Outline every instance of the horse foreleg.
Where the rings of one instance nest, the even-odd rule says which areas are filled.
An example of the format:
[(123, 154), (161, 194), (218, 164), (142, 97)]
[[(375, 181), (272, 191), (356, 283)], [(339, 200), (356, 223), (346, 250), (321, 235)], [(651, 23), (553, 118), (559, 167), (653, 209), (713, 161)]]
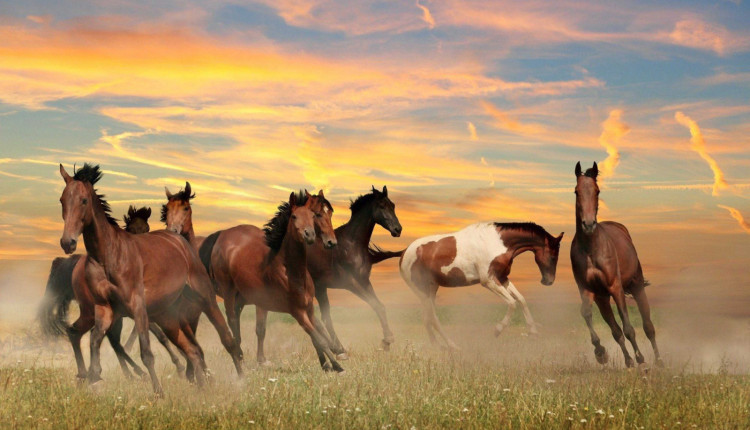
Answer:
[[(629, 340), (634, 350), (635, 357), (638, 364), (643, 364), (645, 360), (637, 345), (635, 331), (630, 321), (624, 294), (624, 293), (621, 287), (618, 293), (613, 295), (613, 297), (617, 307), (623, 327), (622, 329), (626, 338)], [(606, 301), (609, 305), (609, 300)]]
[(633, 365), (633, 361), (628, 352), (625, 342), (625, 338), (622, 331), (615, 318), (610, 302), (610, 298), (607, 296), (597, 296), (595, 300), (602, 316), (610, 327), (613, 338), (615, 339), (620, 346), (623, 352), (626, 366), (631, 368)]
[(659, 351), (656, 343), (655, 330), (650, 314), (650, 306), (646, 295), (645, 288), (641, 287), (639, 288), (633, 288), (633, 296), (638, 306), (643, 322), (643, 328), (645, 333), (652, 345), (655, 357), (655, 364), (660, 367), (664, 366), (662, 359), (660, 357)]
[(73, 349), (77, 367), (77, 378), (83, 380), (87, 378), (87, 371), (83, 357), (81, 347), (81, 337), (94, 326), (93, 308), (90, 313), (85, 311), (84, 309), (81, 309), (80, 316), (69, 328), (67, 334), (70, 342)]
[(497, 279), (493, 277), (482, 283), (483, 286), (504, 300), (507, 304), (508, 308), (504, 317), (495, 327), (495, 337), (499, 336), (502, 332), (509, 324), (516, 307), (516, 301), (506, 287), (510, 282), (506, 280), (504, 284), (501, 284)]
[(256, 304), (256, 325), (255, 329), (257, 338), (257, 350), (256, 357), (257, 361), (260, 365), (264, 365), (268, 363), (264, 353), (264, 342), (266, 334), (266, 330), (267, 316), (268, 311), (267, 311)]
[(595, 349), (595, 355), (596, 359), (599, 364), (605, 364), (608, 362), (609, 358), (605, 348), (601, 345), (599, 335), (594, 331), (592, 317), (593, 316), (592, 307), (594, 299), (594, 294), (591, 292), (582, 288), (579, 288), (582, 302), (580, 312), (586, 323), (590, 332), (591, 342)]
[[(344, 370), (337, 361), (335, 355), (331, 350), (326, 340), (315, 327), (311, 317), (313, 310), (311, 307), (309, 310), (299, 309), (293, 311), (293, 315), (298, 322), (308, 334), (311, 338), (312, 342), (320, 361), (322, 369), (327, 371), (332, 369), (337, 372), (343, 372)], [(326, 361), (326, 357), (330, 363), (331, 367), (329, 368)]]
[[(165, 321), (160, 325), (165, 334), (182, 353), (190, 364), (190, 367), (197, 370), (202, 368), (201, 358), (201, 354), (197, 345), (190, 341), (188, 337), (180, 327), (180, 324), (175, 321)], [(205, 377), (204, 372), (194, 372), (193, 375), (199, 387), (205, 386)], [(192, 382), (191, 378), (187, 379)]]
[(327, 285), (322, 285), (320, 286), (316, 284), (315, 289), (316, 298), (319, 304), (321, 316), (331, 340), (330, 346), (332, 351), (337, 354), (337, 358), (344, 360), (348, 359), (345, 349), (338, 338), (335, 332), (331, 316), (330, 308), (330, 304), (327, 292)]
[(353, 288), (352, 291), (370, 305), (377, 315), (380, 321), (384, 336), (381, 342), (384, 350), (389, 350), (390, 346), (394, 341), (394, 336), (390, 329), (387, 318), (385, 307), (375, 294), (373, 287), (368, 279), (365, 283), (361, 284), (357, 283), (357, 287)]
[(154, 323), (150, 323), (149, 326), (150, 331), (151, 331), (166, 350), (169, 355), (171, 360), (176, 367), (178, 375), (184, 375), (185, 371), (185, 366), (181, 362), (179, 357), (174, 351), (170, 345), (169, 340), (166, 335), (163, 331), (158, 325)]
[(132, 297), (131, 306), (131, 310), (139, 338), (140, 352), (142, 361), (147, 368), (149, 373), (154, 391), (158, 395), (163, 395), (163, 391), (160, 383), (157, 377), (154, 366), (154, 357), (150, 347), (149, 322), (143, 295), (136, 295)]
[(522, 309), (530, 334), (538, 334), (537, 324), (534, 320), (532, 316), (528, 306), (526, 300), (516, 288), (514, 284), (510, 281), (508, 281), (507, 289), (517, 301), (521, 303)]
[(237, 302), (237, 293), (231, 292), (225, 296), (225, 310), (227, 318), (227, 322), (231, 331), (240, 354), (240, 358), (243, 359), (244, 357), (241, 346), (241, 338), (240, 325)]
[(134, 344), (138, 337), (138, 333), (135, 327), (136, 326), (134, 326), (125, 344), (124, 343), (124, 348), (126, 352), (130, 352), (131, 351)]
[(94, 383), (101, 380), (101, 374), (100, 351), (101, 343), (106, 333), (109, 329), (114, 319), (114, 313), (109, 304), (96, 304), (94, 308), (95, 316), (95, 324), (90, 336), (90, 364), (88, 376), (89, 383)]
[(129, 379), (133, 377), (128, 365), (132, 367), (136, 374), (140, 377), (146, 373), (137, 365), (123, 348), (120, 342), (122, 330), (122, 324), (123, 318), (119, 316), (113, 323), (110, 329), (106, 333), (107, 338), (115, 353), (123, 373)]

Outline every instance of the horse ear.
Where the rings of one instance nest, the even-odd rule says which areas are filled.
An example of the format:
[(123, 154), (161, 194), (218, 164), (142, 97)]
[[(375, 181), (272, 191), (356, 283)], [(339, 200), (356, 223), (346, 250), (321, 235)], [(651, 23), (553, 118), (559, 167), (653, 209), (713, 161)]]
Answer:
[(576, 163), (575, 170), (576, 177), (580, 176), (582, 171), (580, 163), (580, 161)]
[(321, 190), (323, 189), (319, 190), (318, 197), (321, 198), (325, 198), (323, 190)]
[(377, 191), (374, 187), (374, 185), (371, 185), (372, 191), (373, 192), (377, 192)]
[(595, 180), (598, 175), (598, 167), (596, 162), (593, 163), (592, 172), (592, 176)]
[(388, 191), (386, 186), (384, 184), (382, 193), (387, 197)]
[(189, 200), (191, 197), (191, 187), (190, 183), (186, 181), (185, 189), (184, 189), (186, 197)]
[(67, 173), (62, 164), (59, 165), (60, 173), (66, 184), (70, 183), (73, 180), (68, 173)]
[(308, 200), (311, 196), (311, 195), (307, 189), (305, 189), (305, 195), (307, 199), (308, 197)]
[(291, 192), (289, 198), (289, 202), (290, 206), (295, 207), (297, 202), (296, 195), (294, 192)]
[(561, 242), (564, 235), (564, 232), (561, 232), (559, 236), (556, 239), (559, 244)]
[(150, 218), (152, 212), (150, 207), (146, 209), (146, 219)]
[(171, 200), (173, 196), (173, 194), (169, 191), (167, 187), (165, 185), (165, 189), (166, 197)]

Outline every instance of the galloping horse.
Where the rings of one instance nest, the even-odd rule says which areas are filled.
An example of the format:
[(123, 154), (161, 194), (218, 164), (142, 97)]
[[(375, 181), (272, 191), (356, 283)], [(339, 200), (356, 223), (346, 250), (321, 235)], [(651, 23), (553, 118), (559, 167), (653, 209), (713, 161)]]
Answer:
[[(93, 187), (102, 176), (99, 167), (86, 164), (71, 177), (60, 164), (60, 172), (66, 184), (60, 199), (63, 210), (64, 230), (59, 244), (68, 255), (76, 250), (78, 236), (83, 234), (89, 261), (98, 264), (87, 264), (83, 268), (94, 304), (95, 323), (91, 336), (91, 361), (88, 377), (91, 382), (101, 380), (99, 349), (104, 335), (119, 316), (126, 315), (134, 319), (138, 330), (142, 360), (148, 370), (154, 390), (158, 395), (163, 391), (154, 369), (154, 362), (150, 347), (148, 332), (149, 316), (162, 328), (170, 339), (188, 358), (195, 368), (205, 369), (202, 351), (197, 343), (189, 323), (199, 311), (205, 313), (218, 332), (223, 344), (232, 357), (238, 374), (242, 375), (241, 361), (236, 344), (217, 305), (211, 283), (194, 250), (179, 236), (163, 230), (134, 236), (123, 231), (109, 214), (109, 206), (102, 196), (98, 195)], [(197, 372), (198, 385), (204, 384), (204, 373)]]
[[(84, 378), (86, 371), (80, 348), (80, 338), (94, 326), (94, 306), (84, 274), (85, 256), (81, 254), (76, 254), (66, 258), (58, 257), (53, 260), (42, 304), (39, 309), (38, 316), (43, 332), (48, 335), (67, 335), (74, 349), (80, 378)], [(120, 337), (122, 329), (122, 318), (118, 318), (106, 335), (116, 354), (122, 370), (126, 377), (132, 377), (128, 365), (140, 376), (146, 375), (123, 349), (120, 343)], [(144, 207), (139, 209), (131, 206), (123, 218), (126, 226), (125, 231), (132, 234), (147, 233), (150, 229), (148, 222), (152, 209)], [(156, 324), (150, 323), (149, 328), (168, 352), (179, 373), (184, 373), (184, 367), (170, 345), (166, 336)], [(66, 321), (70, 302), (75, 299), (79, 304), (79, 317), (71, 326)], [(73, 278), (74, 271), (80, 276)], [(76, 270), (77, 265), (82, 266)]]
[(289, 202), (280, 205), (276, 216), (267, 223), (264, 230), (250, 225), (242, 225), (211, 234), (204, 241), (200, 251), (201, 257), (224, 300), (228, 319), (238, 342), (240, 338), (239, 315), (245, 304), (256, 304), (257, 361), (265, 364), (264, 345), (267, 311), (290, 313), (310, 336), (324, 370), (343, 371), (330, 349), (329, 342), (322, 326), (315, 322), (313, 305), (314, 287), (306, 263), (308, 253), (307, 248), (319, 235), (327, 246), (332, 247), (337, 244), (331, 223), (331, 209), (321, 190), (317, 195), (291, 193)]
[(550, 285), (554, 282), (562, 233), (554, 238), (541, 227), (533, 223), (487, 223), (473, 224), (453, 234), (435, 235), (418, 239), (407, 247), (400, 260), (400, 272), (402, 277), (422, 301), (424, 322), (432, 343), (436, 343), (435, 330), (439, 333), (450, 348), (458, 349), (457, 345), (446, 336), (437, 318), (434, 301), (439, 286), (458, 287), (480, 284), (506, 301), (509, 308), (504, 318), (496, 327), (496, 337), (508, 324), (516, 305), (516, 300), (521, 301), (528, 326), (535, 327), (523, 297), (508, 278), (514, 258), (523, 252), (532, 251), (542, 276), (541, 284)]
[[(632, 294), (637, 304), (643, 320), (643, 328), (652, 345), (657, 366), (663, 366), (658, 350), (655, 338), (655, 329), (650, 317), (650, 309), (645, 290), (647, 283), (644, 279), (641, 265), (628, 230), (621, 224), (611, 221), (597, 222), (599, 188), (597, 184), (598, 167), (596, 163), (583, 174), (579, 161), (574, 169), (577, 181), (575, 190), (576, 198), (576, 231), (570, 250), (573, 273), (578, 286), (582, 302), (581, 313), (588, 326), (597, 361), (604, 365), (608, 360), (608, 355), (592, 325), (592, 302), (596, 302), (602, 316), (611, 328), (612, 335), (623, 351), (626, 366), (632, 367), (634, 363), (628, 352), (625, 342), (626, 336), (634, 348), (636, 361), (641, 365), (645, 360), (636, 343), (635, 331), (630, 322), (624, 294)], [(614, 299), (623, 325), (623, 330), (617, 323), (610, 302), (610, 296)]]
[(335, 333), (331, 317), (327, 289), (332, 288), (349, 290), (369, 304), (377, 314), (383, 330), (382, 348), (388, 350), (394, 339), (389, 327), (384, 306), (377, 297), (369, 278), (373, 264), (388, 258), (399, 256), (401, 252), (383, 252), (376, 248), (372, 249), (368, 248), (375, 224), (379, 225), (388, 230), (393, 237), (400, 237), (402, 228), (395, 213), (395, 205), (388, 197), (388, 188), (384, 186), (382, 192), (373, 187), (370, 193), (359, 197), (350, 204), (351, 216), (349, 221), (334, 230), (339, 245), (332, 249), (326, 248), (321, 240), (316, 241), (308, 255), (308, 267), (315, 285), (315, 294), (320, 306), (321, 315), (332, 341), (332, 349), (341, 358), (345, 358), (345, 350)]

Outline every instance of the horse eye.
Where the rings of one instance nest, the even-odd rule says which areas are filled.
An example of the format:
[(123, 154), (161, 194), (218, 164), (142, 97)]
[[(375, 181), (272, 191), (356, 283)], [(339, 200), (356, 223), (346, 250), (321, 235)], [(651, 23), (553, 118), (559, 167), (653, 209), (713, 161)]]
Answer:
[(292, 215), (291, 217), (294, 221), (295, 219), (296, 221), (297, 217), (296, 215)]
[(188, 211), (189, 209), (190, 208), (186, 207), (185, 206), (184, 211)]
[(315, 215), (314, 213), (315, 217), (320, 218), (323, 216), (319, 213), (315, 213)]
[(82, 204), (84, 204), (84, 205), (88, 203), (88, 199), (87, 198), (83, 198), (82, 200)]

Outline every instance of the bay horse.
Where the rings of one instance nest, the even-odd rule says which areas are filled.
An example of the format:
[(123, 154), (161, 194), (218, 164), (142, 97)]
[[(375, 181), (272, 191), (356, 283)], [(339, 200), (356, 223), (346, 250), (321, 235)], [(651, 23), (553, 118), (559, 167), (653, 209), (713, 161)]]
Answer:
[[(44, 297), (37, 316), (44, 334), (52, 336), (59, 335), (67, 335), (73, 347), (77, 363), (80, 378), (86, 378), (86, 369), (80, 349), (80, 340), (94, 325), (93, 303), (88, 288), (82, 267), (76, 270), (76, 266), (86, 264), (86, 257), (80, 253), (66, 258), (60, 257), (54, 259), (49, 274)], [(117, 357), (122, 370), (126, 377), (131, 378), (130, 365), (138, 376), (146, 375), (141, 368), (132, 360), (120, 344), (120, 337), (122, 329), (122, 317), (114, 322), (106, 335)], [(137, 209), (131, 205), (123, 218), (126, 232), (133, 234), (147, 233), (150, 229), (148, 222), (151, 212), (150, 208), (144, 207)], [(180, 374), (184, 373), (184, 367), (170, 345), (166, 336), (156, 324), (150, 323), (149, 328), (165, 348)], [(79, 304), (79, 318), (71, 325), (66, 322), (70, 303), (74, 298)], [(80, 275), (75, 280), (73, 276), (74, 271)]]
[(257, 361), (262, 364), (266, 362), (264, 351), (267, 311), (290, 313), (310, 336), (324, 370), (343, 371), (330, 348), (330, 342), (323, 326), (315, 320), (313, 306), (314, 286), (306, 265), (309, 247), (319, 235), (329, 248), (337, 245), (331, 222), (332, 209), (321, 190), (316, 196), (305, 193), (290, 194), (289, 201), (280, 205), (276, 214), (266, 225), (263, 230), (251, 225), (242, 225), (208, 235), (200, 250), (200, 256), (225, 302), (225, 309), (238, 344), (241, 340), (239, 318), (245, 304), (256, 304)]
[[(599, 188), (597, 184), (598, 168), (596, 163), (583, 174), (579, 161), (574, 169), (577, 181), (575, 190), (576, 198), (576, 231), (570, 250), (572, 268), (582, 301), (581, 313), (589, 329), (596, 359), (601, 364), (608, 363), (608, 355), (593, 327), (592, 318), (592, 302), (596, 302), (602, 316), (609, 326), (613, 336), (622, 349), (627, 367), (632, 367), (634, 364), (625, 344), (625, 337), (629, 340), (634, 350), (636, 360), (640, 366), (645, 360), (636, 343), (635, 331), (630, 321), (625, 299), (626, 294), (632, 295), (636, 302), (643, 321), (643, 328), (652, 345), (657, 366), (663, 366), (656, 343), (654, 326), (650, 316), (650, 308), (645, 291), (647, 283), (644, 278), (642, 268), (629, 232), (624, 225), (611, 221), (597, 222)], [(622, 330), (616, 321), (610, 302), (610, 297), (614, 299), (623, 326)]]
[(498, 223), (486, 222), (471, 225), (455, 233), (429, 236), (415, 240), (404, 251), (399, 264), (402, 278), (417, 295), (422, 303), (424, 323), (432, 344), (436, 342), (435, 330), (442, 337), (449, 348), (460, 349), (444, 332), (436, 315), (435, 300), (438, 287), (464, 287), (478, 283), (506, 301), (509, 307), (505, 317), (496, 327), (495, 334), (499, 335), (508, 324), (518, 301), (522, 303), (527, 324), (533, 328), (534, 323), (523, 297), (508, 278), (514, 258), (525, 251), (532, 251), (542, 277), (541, 284), (551, 286), (555, 279), (560, 243), (564, 233), (555, 238), (535, 223)]
[(395, 212), (395, 204), (389, 199), (386, 185), (380, 192), (373, 186), (371, 192), (360, 196), (350, 204), (351, 215), (349, 221), (334, 230), (339, 245), (332, 249), (326, 248), (321, 240), (316, 241), (308, 255), (308, 267), (315, 285), (315, 294), (319, 304), (321, 315), (332, 341), (332, 350), (342, 359), (346, 358), (345, 350), (335, 332), (331, 318), (328, 288), (349, 290), (370, 305), (379, 318), (383, 332), (382, 346), (384, 350), (388, 350), (394, 339), (388, 323), (385, 307), (376, 295), (370, 280), (372, 265), (389, 258), (400, 256), (401, 252), (385, 252), (376, 247), (370, 249), (369, 245), (375, 225), (379, 225), (385, 229), (394, 237), (399, 237), (402, 231), (402, 227)]
[[(98, 263), (86, 264), (83, 269), (94, 304), (95, 324), (91, 334), (91, 361), (87, 379), (92, 383), (101, 379), (99, 349), (103, 338), (113, 322), (123, 314), (134, 318), (138, 330), (142, 360), (149, 373), (154, 391), (159, 395), (163, 392), (156, 374), (148, 334), (149, 316), (161, 327), (169, 338), (188, 358), (195, 368), (206, 369), (202, 351), (196, 340), (189, 322), (195, 318), (196, 312), (204, 312), (216, 329), (224, 346), (231, 355), (238, 374), (242, 375), (241, 359), (235, 342), (218, 307), (210, 281), (196, 253), (184, 239), (170, 232), (160, 231), (137, 235), (131, 235), (121, 229), (109, 214), (109, 204), (92, 188), (102, 176), (99, 166), (86, 164), (71, 177), (60, 164), (60, 173), (66, 184), (60, 199), (65, 224), (60, 241), (61, 248), (69, 255), (76, 250), (78, 236), (83, 235), (89, 261)], [(197, 372), (198, 385), (204, 385), (204, 373)]]

